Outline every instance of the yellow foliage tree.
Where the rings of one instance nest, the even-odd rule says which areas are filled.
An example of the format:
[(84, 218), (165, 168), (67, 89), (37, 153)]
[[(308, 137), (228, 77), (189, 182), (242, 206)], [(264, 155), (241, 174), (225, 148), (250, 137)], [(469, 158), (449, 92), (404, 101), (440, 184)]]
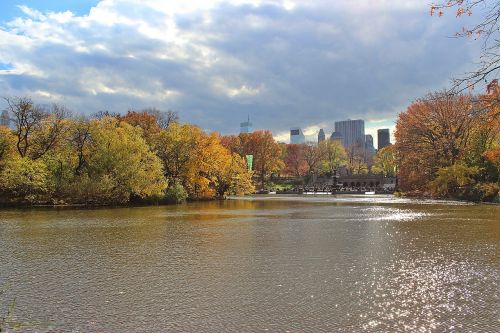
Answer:
[(337, 141), (325, 140), (319, 144), (320, 148), (323, 157), (321, 165), (321, 170), (326, 173), (333, 174), (338, 168), (347, 164), (347, 155), (345, 150), (341, 143)]
[(50, 174), (45, 164), (40, 160), (35, 160), (17, 155), (14, 155), (4, 163), (0, 172), (0, 202), (9, 204), (14, 203), (28, 204), (37, 203), (44, 203), (49, 202), (53, 191), (53, 185), (50, 180)]
[(397, 156), (397, 152), (392, 144), (388, 146), (383, 148), (379, 150), (372, 160), (374, 160), (374, 164), (372, 168), (372, 173), (381, 173), (385, 176), (389, 176), (393, 177), (396, 175), (398, 164)]
[(112, 202), (127, 202), (132, 195), (142, 198), (162, 195), (167, 185), (163, 173), (161, 161), (149, 148), (141, 135), (141, 129), (124, 122), (120, 122), (115, 118), (107, 117), (100, 120), (91, 121), (90, 130), (91, 141), (89, 151), (87, 173), (85, 179), (99, 183), (98, 196), (103, 197)]

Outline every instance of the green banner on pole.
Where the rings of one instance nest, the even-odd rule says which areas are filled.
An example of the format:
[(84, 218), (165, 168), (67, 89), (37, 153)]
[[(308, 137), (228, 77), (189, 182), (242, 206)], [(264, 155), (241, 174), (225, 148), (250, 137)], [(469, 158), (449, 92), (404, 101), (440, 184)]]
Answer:
[(249, 171), (251, 171), (253, 168), (253, 155), (246, 155), (247, 166)]

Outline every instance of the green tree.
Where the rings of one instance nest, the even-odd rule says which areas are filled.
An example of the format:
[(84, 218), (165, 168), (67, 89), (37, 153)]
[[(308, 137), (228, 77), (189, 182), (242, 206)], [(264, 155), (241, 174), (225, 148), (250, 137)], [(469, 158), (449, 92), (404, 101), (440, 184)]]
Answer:
[(324, 158), (321, 164), (321, 170), (328, 174), (334, 174), (337, 169), (342, 166), (346, 165), (348, 161), (346, 152), (344, 148), (340, 142), (336, 141), (329, 140), (325, 140), (319, 144), (324, 153), (323, 154)]
[(432, 195), (439, 197), (467, 197), (475, 183), (474, 177), (479, 171), (479, 167), (469, 167), (462, 163), (457, 163), (450, 166), (441, 168), (437, 171), (436, 178), (428, 184)]
[(4, 163), (0, 173), (0, 194), (1, 200), (5, 203), (26, 203), (28, 204), (49, 202), (52, 193), (54, 189), (49, 172), (44, 162), (40, 160), (32, 160), (26, 157), (14, 156)]
[(167, 184), (163, 175), (162, 165), (160, 160), (149, 148), (141, 135), (141, 130), (126, 123), (120, 122), (114, 118), (105, 118), (99, 121), (93, 121), (90, 128), (90, 135), (92, 139), (92, 144), (90, 148), (88, 174), (91, 179), (101, 180), (109, 185), (107, 194), (110, 200), (116, 202), (127, 202), (132, 195), (142, 198), (161, 195)]
[(385, 176), (393, 177), (397, 174), (398, 164), (397, 152), (392, 144), (388, 146), (380, 149), (374, 157), (374, 164), (372, 168), (372, 173), (381, 173)]
[(14, 154), (15, 146), (15, 138), (11, 130), (8, 128), (4, 126), (0, 126), (0, 171), (2, 167), (2, 166), (8, 158), (9, 159)]
[(58, 150), (46, 155), (43, 159), (51, 171), (52, 179), (56, 185), (58, 197), (62, 200), (72, 202), (94, 204), (125, 203), (134, 198), (158, 197), (163, 195), (166, 184), (160, 160), (149, 148), (142, 136), (142, 130), (111, 117), (106, 117), (100, 120), (90, 120), (81, 119), (71, 122), (71, 130), (64, 145), (59, 145)]

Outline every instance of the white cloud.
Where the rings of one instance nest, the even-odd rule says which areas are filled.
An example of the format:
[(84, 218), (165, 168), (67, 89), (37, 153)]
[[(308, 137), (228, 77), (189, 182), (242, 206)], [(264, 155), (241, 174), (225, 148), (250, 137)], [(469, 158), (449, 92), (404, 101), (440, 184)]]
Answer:
[(255, 127), (272, 129), (278, 139), (287, 141), (290, 127), (301, 126), (308, 137), (313, 137), (320, 127), (331, 130), (334, 121), (349, 118), (364, 118), (374, 124), (377, 119), (394, 119), (397, 113), (416, 97), (446, 84), (450, 75), (460, 73), (471, 59), (470, 54), (478, 47), (445, 37), (455, 24), (453, 18), (446, 18), (436, 23), (429, 21), (427, 6), (421, 1), (377, 1), (319, 0), (315, 1), (265, 0), (208, 1), (204, 0), (102, 0), (85, 15), (76, 15), (70, 12), (41, 12), (25, 6), (19, 6), (25, 15), (0, 27), (0, 64), (10, 64), (14, 67), (0, 70), (0, 87), (8, 94), (28, 94), (43, 100), (55, 99), (78, 111), (89, 113), (104, 109), (118, 111), (147, 106), (177, 109), (183, 120), (226, 133), (237, 131), (237, 124), (251, 114)]

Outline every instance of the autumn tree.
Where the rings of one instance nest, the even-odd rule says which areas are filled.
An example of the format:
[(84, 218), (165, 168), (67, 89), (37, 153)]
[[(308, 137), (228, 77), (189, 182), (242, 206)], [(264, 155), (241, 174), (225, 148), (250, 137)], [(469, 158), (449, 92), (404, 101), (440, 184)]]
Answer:
[(15, 154), (15, 137), (12, 132), (8, 127), (2, 126), (0, 124), (0, 169), (7, 159), (11, 158), (12, 155)]
[(50, 110), (39, 105), (35, 105), (31, 99), (22, 97), (24, 98), (4, 98), (7, 103), (7, 110), (12, 115), (15, 127), (15, 133), (17, 141), (16, 146), (21, 157), (28, 157), (32, 159), (38, 159), (55, 147), (68, 128), (66, 119), (70, 112), (65, 108), (54, 103)]
[(117, 117), (119, 120), (127, 123), (133, 126), (141, 127), (143, 136), (149, 144), (151, 143), (155, 135), (159, 134), (160, 128), (158, 125), (156, 116), (147, 112), (141, 111), (143, 112), (131, 111), (129, 110), (126, 115)]
[(144, 113), (154, 116), (156, 120), (156, 124), (159, 128), (164, 129), (168, 128), (171, 124), (180, 122), (179, 121), (179, 114), (175, 111), (172, 110), (162, 111), (156, 108), (152, 108), (150, 107), (142, 110), (141, 112)]
[(321, 168), (321, 163), (326, 157), (326, 147), (328, 146), (322, 143), (318, 144), (306, 144), (302, 147), (303, 151), (303, 158), (307, 166), (308, 172), (309, 174)]
[(11, 204), (15, 203), (22, 204), (45, 203), (49, 202), (54, 189), (54, 185), (51, 181), (51, 175), (45, 163), (41, 160), (33, 160), (27, 157), (23, 157), (17, 154), (4, 162), (0, 174), (0, 203), (4, 203)]
[(496, 84), (491, 86), (487, 94), (480, 96), (478, 100), (480, 108), (485, 109), (484, 121), (480, 123), (480, 127), (473, 137), (474, 141), (474, 149), (469, 153), (468, 157), (471, 157), (476, 160), (477, 165), (484, 164), (480, 166), (484, 169), (489, 169), (494, 168), (497, 172), (489, 172), (490, 180), (500, 182), (500, 102), (500, 87)]
[(91, 114), (90, 118), (98, 120), (102, 120), (102, 119), (110, 117), (119, 119), (121, 116), (121, 114), (120, 113), (107, 110), (101, 110)]
[(336, 140), (325, 140), (319, 144), (324, 152), (324, 157), (322, 162), (321, 169), (326, 173), (332, 175), (337, 171), (339, 167), (346, 165), (348, 161), (346, 152), (344, 148), (340, 142)]
[(187, 185), (190, 181), (189, 177), (197, 172), (193, 171), (196, 167), (196, 160), (199, 156), (198, 144), (201, 139), (202, 133), (201, 129), (195, 126), (186, 124), (174, 124), (160, 133), (154, 147), (157, 154), (162, 161), (164, 168), (164, 174), (167, 179), (174, 181), (180, 181), (183, 185)]
[(209, 185), (211, 189), (214, 189), (217, 197), (222, 198), (228, 195), (240, 195), (252, 193), (254, 190), (252, 179), (253, 172), (248, 170), (245, 158), (234, 152), (229, 151), (221, 142), (220, 138), (215, 132), (205, 136), (202, 147), (202, 156), (206, 171), (204, 173), (210, 181)]
[(439, 197), (462, 197), (475, 183), (474, 177), (479, 171), (479, 167), (470, 167), (462, 163), (456, 163), (449, 166), (443, 167), (438, 170), (434, 179), (429, 182), (429, 188), (432, 195)]
[(41, 159), (49, 173), (51, 182), (54, 188), (52, 198), (54, 202), (67, 203), (100, 204), (122, 204), (130, 201), (153, 197), (161, 198), (166, 185), (160, 160), (150, 149), (143, 138), (141, 129), (112, 117), (108, 117), (100, 120), (95, 119), (89, 120), (84, 118), (68, 120), (70, 130), (65, 140)]
[(287, 173), (296, 177), (303, 177), (309, 170), (308, 165), (304, 158), (304, 151), (303, 149), (304, 145), (294, 144), (287, 144), (286, 147), (286, 151), (284, 161), (285, 167), (284, 171)]
[(73, 122), (71, 131), (71, 135), (69, 140), (69, 144), (76, 155), (76, 162), (74, 168), (74, 173), (76, 176), (81, 175), (82, 171), (85, 167), (88, 167), (88, 163), (90, 151), (89, 149), (91, 142), (91, 123), (88, 119), (84, 118), (80, 118)]
[[(109, 116), (106, 112), (90, 118), (72, 118), (64, 107), (57, 105), (46, 107), (36, 105), (29, 98), (7, 99), (9, 112), (14, 116), (16, 128), (12, 130), (0, 125), (0, 204), (57, 204), (72, 203), (95, 204), (122, 204), (134, 200), (166, 200), (168, 196), (172, 202), (182, 201), (188, 196), (192, 199), (223, 197), (233, 194), (245, 194), (253, 192), (252, 172), (248, 170), (244, 157), (244, 148), (254, 147), (258, 153), (267, 152), (255, 139), (245, 141), (245, 146), (238, 137), (238, 153), (225, 147), (217, 133), (206, 133), (197, 126), (179, 123), (177, 115), (172, 112), (165, 114), (157, 110), (131, 111), (124, 116), (116, 115)], [(267, 163), (264, 170), (273, 170)], [(270, 143), (262, 140), (264, 146)]]
[(219, 136), (215, 133), (205, 133), (201, 131), (198, 140), (196, 150), (195, 159), (193, 160), (195, 168), (195, 173), (191, 177), (191, 181), (194, 185), (194, 193), (193, 197), (198, 198), (208, 198), (218, 196), (223, 197), (226, 192), (220, 192), (219, 182), (231, 181), (225, 177), (224, 172), (228, 171), (223, 169), (230, 167), (231, 155), (227, 149), (220, 144)]
[(83, 190), (88, 192), (82, 195), (88, 200), (103, 200), (110, 202), (122, 203), (127, 202), (134, 196), (141, 198), (153, 196), (161, 196), (167, 184), (163, 176), (162, 164), (159, 158), (151, 151), (142, 137), (140, 130), (124, 122), (120, 122), (114, 118), (104, 118), (99, 121), (92, 121), (90, 128), (91, 145), (85, 174), (80, 177)]
[(217, 169), (215, 169), (213, 173), (215, 177), (214, 185), (217, 193), (217, 197), (222, 198), (228, 195), (240, 195), (253, 193), (255, 189), (252, 180), (252, 172), (248, 170), (245, 159), (236, 153), (232, 153), (228, 152), (222, 155), (221, 163)]
[(357, 142), (346, 148), (347, 161), (346, 166), (350, 174), (364, 174), (368, 173), (368, 166), (366, 162), (364, 144), (360, 142)]
[(256, 131), (244, 136), (243, 149), (244, 154), (250, 154), (254, 156), (254, 160), (253, 164), (255, 173), (258, 175), (262, 189), (265, 187), (265, 183), (269, 176), (273, 173), (279, 172), (284, 166), (284, 164), (281, 158), (282, 151), (280, 146), (274, 139), (270, 131)]
[(419, 99), (409, 106), (407, 110), (399, 115), (396, 127), (396, 148), (399, 154), (400, 164), (400, 184), (403, 191), (427, 191), (428, 183), (436, 178), (440, 169), (445, 170), (440, 173), (443, 179), (453, 179), (447, 175), (451, 172), (461, 172), (465, 170), (458, 165), (464, 165), (470, 167), (477, 166), (470, 154), (475, 150), (474, 146), (480, 144), (475, 154), (479, 156), (484, 152), (485, 146), (477, 141), (484, 134), (483, 127), (488, 127), (490, 123), (487, 117), (490, 111), (474, 102), (472, 96), (457, 95), (442, 92), (429, 94), (426, 98)]
[(25, 203), (29, 204), (39, 201), (44, 201), (49, 200), (53, 187), (50, 181), (50, 175), (44, 163), (40, 160), (34, 161), (27, 157), (20, 156), (16, 146), (17, 139), (13, 131), (6, 127), (0, 125), (0, 204), (5, 203), (9, 204), (16, 203)]
[(140, 111), (129, 110), (124, 116), (117, 116), (118, 120), (124, 121), (134, 126), (138, 126), (142, 129), (143, 137), (150, 146), (154, 146), (154, 141), (162, 129), (165, 130), (172, 124), (178, 122), (179, 118), (177, 113), (173, 111), (164, 112), (154, 108), (147, 108)]
[(165, 177), (170, 180), (172, 184), (181, 184), (187, 191), (191, 199), (208, 198), (216, 196), (223, 197), (228, 194), (236, 194), (247, 193), (253, 188), (247, 184), (251, 178), (251, 174), (247, 169), (243, 158), (238, 158), (222, 145), (218, 135), (214, 133), (206, 134), (198, 127), (192, 125), (172, 123), (168, 128), (161, 131), (156, 144), (155, 149), (164, 166)]
[(394, 145), (389, 145), (379, 150), (374, 157), (374, 164), (372, 168), (372, 173), (380, 173), (386, 176), (393, 177), (396, 175), (398, 168), (398, 160), (397, 151)]
[(241, 134), (239, 135), (229, 135), (221, 136), (220, 139), (221, 144), (232, 153), (236, 153), (243, 157), (245, 153), (243, 148), (246, 134)]

